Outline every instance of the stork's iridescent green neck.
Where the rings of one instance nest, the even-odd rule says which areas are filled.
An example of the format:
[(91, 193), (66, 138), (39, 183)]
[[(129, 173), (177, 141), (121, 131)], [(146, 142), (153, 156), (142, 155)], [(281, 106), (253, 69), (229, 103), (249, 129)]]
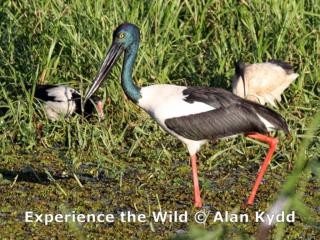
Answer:
[(121, 84), (124, 91), (128, 98), (134, 102), (137, 103), (141, 96), (140, 88), (135, 84), (132, 78), (133, 67), (135, 62), (139, 46), (139, 42), (137, 41), (133, 43), (125, 50), (125, 51), (122, 69), (121, 80)]
[(114, 31), (112, 44), (98, 73), (94, 81), (85, 98), (84, 103), (97, 91), (101, 84), (115, 64), (120, 55), (124, 52), (124, 57), (122, 69), (121, 80), (121, 84), (128, 98), (137, 104), (141, 97), (140, 88), (136, 86), (132, 78), (133, 67), (135, 62), (139, 46), (140, 37), (139, 28), (133, 24), (127, 23), (122, 24)]

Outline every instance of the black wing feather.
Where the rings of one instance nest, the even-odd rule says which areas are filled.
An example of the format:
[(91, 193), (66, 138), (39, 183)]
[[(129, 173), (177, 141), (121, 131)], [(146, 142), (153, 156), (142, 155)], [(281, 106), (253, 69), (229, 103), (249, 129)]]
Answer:
[(190, 87), (183, 91), (183, 94), (186, 95), (185, 101), (190, 103), (197, 102), (202, 102), (216, 108), (213, 110), (201, 113), (178, 117), (165, 120), (165, 124), (169, 129), (186, 138), (194, 140), (213, 139), (235, 135), (256, 132), (264, 134), (268, 132), (265, 126), (258, 116), (258, 114), (274, 125), (275, 129), (282, 130), (288, 133), (288, 128), (286, 123), (282, 116), (270, 109), (257, 103), (243, 99), (223, 89), (203, 87)]
[[(44, 85), (37, 85), (35, 91), (35, 97), (43, 101), (45, 101), (64, 102), (65, 101), (58, 100), (57, 101), (56, 96), (49, 96), (50, 92), (50, 90), (57, 87), (62, 87), (59, 85), (46, 84)], [(95, 106), (97, 102), (101, 101), (101, 98), (100, 98), (96, 96), (92, 96), (86, 103), (84, 107), (84, 114), (87, 115), (93, 114), (95, 110)], [(74, 101), (76, 106), (75, 112), (79, 114), (82, 114), (81, 101), (81, 96), (77, 91), (70, 88), (71, 90), (71, 99), (68, 101)]]
[(254, 132), (267, 133), (268, 131), (263, 124), (256, 115), (252, 114), (251, 110), (239, 104), (238, 104), (225, 108), (221, 108), (202, 113), (196, 114), (180, 117), (168, 119), (165, 122), (166, 126), (173, 131), (184, 137), (188, 139), (197, 140), (210, 139), (208, 140), (226, 137), (238, 134)]
[(71, 88), (69, 88), (65, 86), (55, 85), (48, 84), (44, 85), (37, 85), (35, 91), (35, 97), (44, 101), (49, 101), (62, 102), (64, 102), (60, 100), (56, 100), (56, 96), (49, 96), (50, 92), (50, 90), (59, 87), (64, 87), (70, 89), (71, 89), (71, 97), (70, 101), (76, 101), (81, 99), (81, 95), (75, 90)]
[(37, 85), (35, 90), (35, 94), (34, 97), (44, 101), (55, 101), (55, 96), (49, 96), (48, 94), (50, 93), (47, 91), (53, 88), (58, 86), (52, 85)]
[(198, 102), (202, 102), (211, 106), (215, 108), (226, 107), (230, 106), (230, 105), (239, 103), (240, 102), (238, 101), (243, 99), (239, 97), (226, 90), (220, 88), (200, 87), (189, 87), (183, 91), (183, 95), (185, 95), (185, 101), (190, 102), (188, 103)]
[(268, 61), (268, 62), (279, 66), (285, 70), (287, 74), (292, 74), (294, 72), (293, 69), (293, 68), (289, 63), (277, 60), (273, 60), (275, 59)]

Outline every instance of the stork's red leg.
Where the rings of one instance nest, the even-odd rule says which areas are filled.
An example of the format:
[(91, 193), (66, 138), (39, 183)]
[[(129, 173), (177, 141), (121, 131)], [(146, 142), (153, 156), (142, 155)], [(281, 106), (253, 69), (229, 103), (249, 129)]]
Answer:
[(200, 195), (199, 181), (198, 178), (197, 167), (197, 163), (196, 165), (197, 158), (196, 154), (195, 154), (191, 156), (192, 168), (193, 182), (194, 186), (195, 206), (195, 207), (199, 208), (202, 207), (202, 203)]
[(254, 199), (259, 186), (264, 175), (271, 160), (273, 154), (276, 148), (278, 141), (278, 139), (269, 137), (258, 133), (252, 133), (254, 134), (250, 134), (246, 135), (247, 137), (259, 140), (260, 141), (269, 144), (269, 149), (265, 159), (261, 167), (259, 172), (252, 190), (247, 202), (249, 205), (253, 205)]

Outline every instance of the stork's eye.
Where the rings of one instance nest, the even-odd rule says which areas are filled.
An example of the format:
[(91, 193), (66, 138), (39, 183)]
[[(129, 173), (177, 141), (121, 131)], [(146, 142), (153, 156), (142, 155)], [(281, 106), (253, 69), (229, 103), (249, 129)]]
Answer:
[(118, 35), (119, 39), (123, 39), (125, 37), (125, 33), (122, 32)]

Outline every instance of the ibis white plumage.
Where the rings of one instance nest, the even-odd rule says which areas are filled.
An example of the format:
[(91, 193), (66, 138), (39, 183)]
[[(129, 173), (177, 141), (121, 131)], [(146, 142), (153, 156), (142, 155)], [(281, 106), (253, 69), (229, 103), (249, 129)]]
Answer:
[(274, 106), (276, 102), (281, 102), (281, 95), (289, 86), (299, 75), (293, 71), (292, 66), (288, 63), (275, 60), (272, 60), (267, 62), (261, 63), (250, 64), (246, 64), (240, 61), (235, 64), (235, 74), (232, 81), (232, 85), (233, 93), (239, 96), (259, 103), (263, 105), (269, 103)]
[(127, 23), (119, 26), (113, 33), (113, 41), (99, 72), (92, 85), (85, 99), (89, 99), (99, 87), (120, 56), (124, 51), (124, 59), (122, 67), (121, 80), (121, 84), (124, 91), (128, 98), (138, 105), (150, 115), (162, 128), (182, 141), (187, 146), (191, 159), (194, 188), (195, 207), (202, 207), (202, 202), (200, 192), (196, 162), (197, 158), (196, 154), (202, 145), (208, 141), (242, 134), (248, 137), (252, 138), (265, 142), (270, 146), (266, 157), (262, 165), (248, 200), (248, 204), (253, 204), (254, 199), (259, 185), (278, 143), (278, 139), (267, 136), (268, 132), (276, 130), (281, 130), (288, 133), (288, 127), (284, 119), (281, 115), (270, 109), (257, 103), (243, 99), (226, 90), (217, 88), (212, 88), (204, 86), (194, 87), (163, 84), (154, 85), (143, 87), (138, 87), (134, 82), (132, 78), (132, 73), (139, 46), (140, 33), (138, 27), (132, 24)]
[[(66, 118), (70, 116), (75, 113), (82, 114), (81, 103), (81, 96), (79, 92), (74, 89), (67, 86), (59, 85), (37, 85), (35, 89), (35, 97), (43, 102), (45, 112), (50, 120), (54, 121), (62, 117)], [(102, 100), (96, 96), (92, 96), (89, 101), (87, 101), (83, 108), (83, 112), (84, 116), (88, 116), (94, 113), (95, 109), (96, 110), (100, 119), (104, 119), (103, 105)]]

